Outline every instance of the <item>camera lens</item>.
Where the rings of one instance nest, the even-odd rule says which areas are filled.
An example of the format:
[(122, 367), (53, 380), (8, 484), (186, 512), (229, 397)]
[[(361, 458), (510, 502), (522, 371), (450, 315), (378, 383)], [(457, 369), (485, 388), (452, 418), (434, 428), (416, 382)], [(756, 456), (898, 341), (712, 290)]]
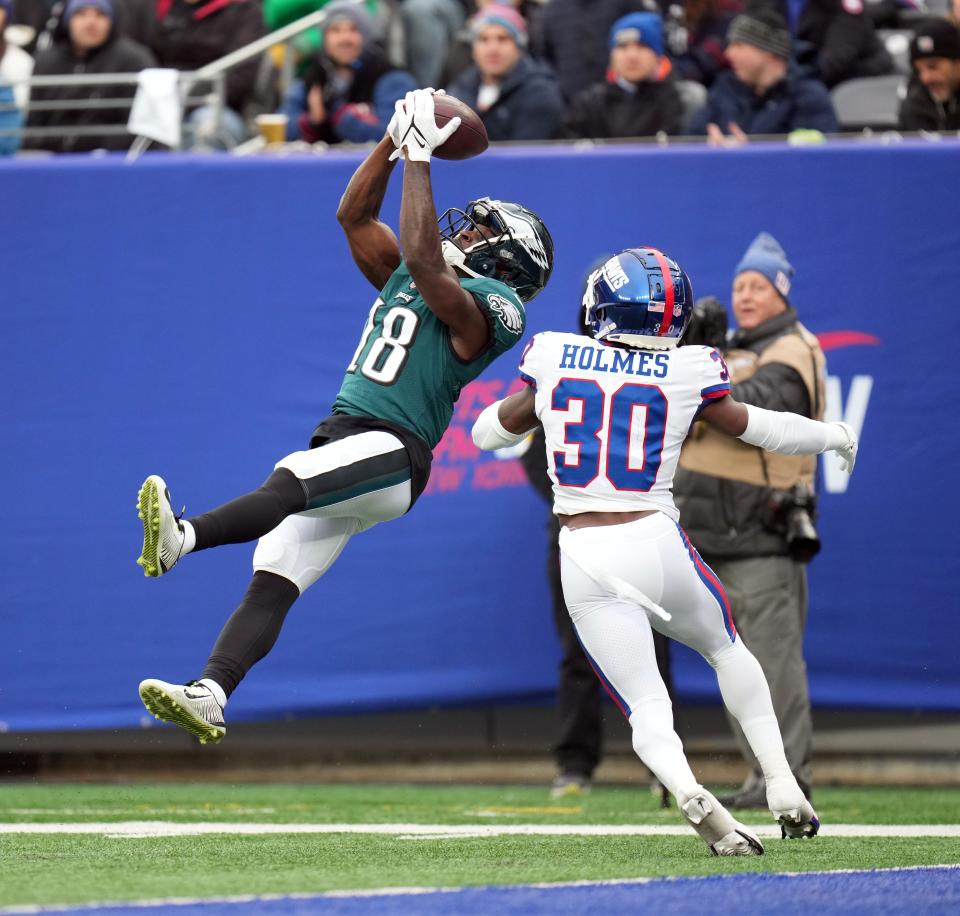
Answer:
[(787, 521), (786, 540), (792, 557), (799, 562), (808, 562), (820, 552), (821, 543), (809, 514), (804, 508), (796, 507), (787, 513)]

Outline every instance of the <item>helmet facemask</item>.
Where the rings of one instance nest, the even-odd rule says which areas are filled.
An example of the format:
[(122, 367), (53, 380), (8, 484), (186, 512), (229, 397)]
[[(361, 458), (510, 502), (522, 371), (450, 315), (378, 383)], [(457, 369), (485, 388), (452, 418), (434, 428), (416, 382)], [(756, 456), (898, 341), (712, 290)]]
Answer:
[[(529, 301), (544, 287), (552, 269), (552, 242), (546, 229), (535, 215), (518, 206), (482, 198), (469, 204), (465, 210), (450, 208), (439, 217), (443, 256), (447, 264), (473, 277), (489, 277), (510, 286), (524, 302)], [(476, 232), (485, 237), (465, 247), (459, 236), (465, 231)], [(537, 221), (546, 237), (545, 245), (530, 221), (531, 217)], [(518, 212), (517, 227), (511, 226), (509, 208)]]

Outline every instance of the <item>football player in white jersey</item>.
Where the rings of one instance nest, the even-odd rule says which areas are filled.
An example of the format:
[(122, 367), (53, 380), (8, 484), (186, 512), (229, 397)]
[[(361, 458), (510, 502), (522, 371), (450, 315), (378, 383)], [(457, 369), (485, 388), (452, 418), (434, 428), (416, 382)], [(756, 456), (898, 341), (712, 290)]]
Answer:
[(693, 422), (698, 419), (753, 445), (790, 454), (838, 451), (852, 472), (858, 442), (852, 429), (844, 423), (822, 423), (797, 415), (740, 404), (731, 397), (728, 369), (718, 351), (700, 346), (676, 347), (694, 308), (690, 282), (678, 264), (654, 248), (632, 248), (613, 256), (589, 277), (583, 300), (584, 320), (593, 337), (551, 332), (534, 335), (519, 365), (527, 388), (485, 409), (473, 428), (474, 443), (487, 451), (517, 444), (538, 422), (544, 429), (556, 514), (560, 517), (563, 594), (579, 637), (601, 681), (631, 723), (635, 753), (676, 798), (685, 817), (716, 855), (762, 855), (759, 838), (735, 820), (695, 778), (674, 728), (670, 701), (656, 666), (651, 627), (699, 652), (715, 668), (724, 704), (738, 720), (764, 772), (768, 804), (785, 837), (815, 836), (820, 822), (788, 766), (765, 678), (757, 661), (736, 634), (723, 586), (698, 554), (679, 525), (671, 487), (682, 444)]

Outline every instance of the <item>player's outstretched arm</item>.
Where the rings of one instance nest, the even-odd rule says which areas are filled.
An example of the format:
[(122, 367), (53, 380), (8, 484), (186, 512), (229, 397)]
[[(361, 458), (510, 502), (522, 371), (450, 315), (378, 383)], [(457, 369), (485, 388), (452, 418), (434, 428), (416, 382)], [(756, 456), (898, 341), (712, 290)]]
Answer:
[(830, 450), (836, 451), (844, 461), (843, 469), (852, 474), (858, 447), (858, 439), (852, 427), (842, 422), (823, 423), (791, 412), (769, 410), (752, 405), (745, 405), (726, 395), (703, 409), (700, 415), (703, 420), (722, 432), (738, 438), (747, 443), (767, 450), (789, 454), (818, 454)]
[(405, 262), (427, 306), (449, 328), (452, 344), (457, 355), (467, 360), (477, 357), (488, 344), (490, 329), (486, 318), (471, 294), (462, 287), (457, 274), (444, 260), (434, 203), (429, 163), (406, 161), (400, 219), (400, 238)]
[(395, 163), (390, 157), (396, 148), (388, 132), (354, 173), (340, 201), (337, 217), (345, 233), (353, 258), (363, 274), (379, 292), (401, 262), (399, 243), (392, 229), (379, 220), (379, 213)]
[(444, 261), (431, 182), (430, 161), (433, 150), (440, 146), (459, 125), (459, 118), (454, 118), (442, 128), (436, 127), (432, 89), (421, 89), (410, 93), (398, 104), (392, 131), (397, 148), (396, 155), (403, 155), (405, 162), (400, 221), (400, 239), (404, 260), (426, 305), (449, 328), (452, 346), (460, 358), (470, 360), (479, 355), (488, 344), (490, 332), (487, 319), (471, 295), (462, 288), (457, 273)]
[(526, 388), (502, 400), (495, 402), (484, 409), (476, 420), (472, 430), (473, 441), (478, 448), (485, 450), (494, 450), (511, 446), (520, 442), (539, 423), (535, 411), (535, 396), (532, 388)]

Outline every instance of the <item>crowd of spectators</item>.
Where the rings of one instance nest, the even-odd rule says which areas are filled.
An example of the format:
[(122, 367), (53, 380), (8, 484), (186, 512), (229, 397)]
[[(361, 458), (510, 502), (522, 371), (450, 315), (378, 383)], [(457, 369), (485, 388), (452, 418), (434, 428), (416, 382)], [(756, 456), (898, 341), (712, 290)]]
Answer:
[[(193, 71), (319, 8), (329, 12), (322, 29), (306, 31), (294, 40), (295, 79), (282, 81), (276, 55), (268, 54), (231, 69), (226, 75), (224, 131), (216, 141), (229, 146), (247, 138), (256, 114), (275, 111), (287, 114), (287, 139), (329, 143), (369, 141), (382, 133), (398, 99), (415, 86), (440, 86), (478, 110), (492, 140), (583, 139), (702, 135), (715, 145), (741, 144), (752, 136), (803, 133), (819, 138), (839, 131), (830, 90), (849, 81), (895, 73), (896, 65), (874, 24), (910, 28), (910, 73), (899, 116), (901, 130), (948, 131), (960, 128), (960, 37), (955, 0), (941, 17), (925, 16), (913, 9), (905, 21), (895, 0), (771, 0), (0, 0), (0, 132), (0, 153), (11, 153), (19, 145), (9, 128), (47, 128), (28, 135), (22, 146), (58, 152), (126, 148), (133, 139), (119, 130), (97, 135), (96, 126), (123, 126), (125, 108), (104, 101), (131, 97), (135, 84), (46, 86), (29, 94), (29, 75), (132, 74), (153, 66)], [(204, 112), (187, 111), (193, 123)]]

